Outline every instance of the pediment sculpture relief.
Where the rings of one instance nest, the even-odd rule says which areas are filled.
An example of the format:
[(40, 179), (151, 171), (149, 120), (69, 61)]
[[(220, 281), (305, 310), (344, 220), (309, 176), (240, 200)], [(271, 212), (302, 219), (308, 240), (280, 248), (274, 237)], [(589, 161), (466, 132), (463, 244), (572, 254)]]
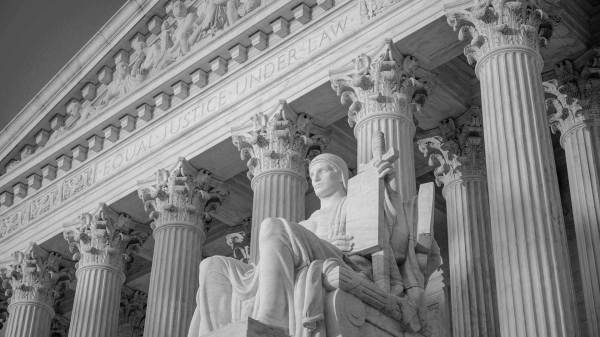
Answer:
[[(419, 316), (419, 309), (428, 267), (418, 256), (416, 238), (417, 223), (406, 232), (403, 243), (391, 242), (389, 232), (398, 222), (393, 196), (387, 193), (386, 186), (395, 157), (377, 156), (365, 176), (358, 175), (349, 183), (349, 172), (346, 163), (336, 155), (325, 153), (317, 156), (310, 162), (309, 171), (314, 190), (321, 203), (321, 208), (304, 221), (294, 223), (282, 218), (267, 218), (260, 224), (258, 242), (258, 262), (249, 264), (230, 257), (212, 256), (202, 261), (196, 309), (187, 337), (220, 336), (219, 331), (229, 331), (228, 326), (251, 319), (278, 330), (282, 336), (359, 336), (368, 330), (361, 330), (366, 318), (376, 316), (380, 323), (398, 331), (396, 335), (412, 334), (423, 337), (424, 325)], [(375, 239), (372, 248), (364, 240), (364, 234), (356, 230), (362, 225), (347, 217), (358, 214), (356, 200), (361, 198), (361, 192), (367, 208), (368, 216)], [(372, 261), (376, 257), (361, 253), (383, 251), (387, 260), (384, 264), (390, 269), (382, 272)], [(395, 260), (391, 245), (406, 245), (405, 256), (399, 260)], [(375, 281), (382, 278), (380, 274), (387, 274), (387, 286)], [(396, 336), (384, 333), (380, 336)]]
[(247, 0), (243, 1), (231, 0), (172, 0), (165, 7), (166, 12), (164, 17), (153, 16), (147, 24), (149, 32), (146, 36), (138, 32), (130, 41), (130, 50), (120, 50), (114, 57), (114, 64), (102, 67), (97, 75), (98, 83), (87, 83), (82, 89), (83, 99), (72, 99), (67, 103), (65, 111), (66, 115), (53, 130), (49, 144), (61, 137), (69, 130), (83, 121), (93, 116), (116, 100), (128, 94), (157, 73), (179, 60), (186, 55), (201, 41), (213, 36), (218, 32), (225, 29), (260, 6), (262, 0)]

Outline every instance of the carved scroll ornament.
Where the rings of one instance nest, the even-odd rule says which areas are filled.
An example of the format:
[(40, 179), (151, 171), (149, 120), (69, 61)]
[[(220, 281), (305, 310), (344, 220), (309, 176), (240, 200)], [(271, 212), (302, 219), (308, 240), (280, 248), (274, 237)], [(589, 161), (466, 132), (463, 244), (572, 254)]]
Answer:
[(465, 46), (464, 53), (471, 64), (477, 61), (495, 49), (511, 46), (518, 46), (530, 48), (537, 51), (540, 46), (546, 46), (553, 32), (553, 24), (559, 21), (558, 17), (551, 14), (558, 9), (556, 0), (519, 0), (515, 1), (503, 0), (474, 0), (471, 9), (458, 11), (448, 14), (447, 18), (448, 22), (458, 34), (459, 39), (470, 41), (470, 45)]

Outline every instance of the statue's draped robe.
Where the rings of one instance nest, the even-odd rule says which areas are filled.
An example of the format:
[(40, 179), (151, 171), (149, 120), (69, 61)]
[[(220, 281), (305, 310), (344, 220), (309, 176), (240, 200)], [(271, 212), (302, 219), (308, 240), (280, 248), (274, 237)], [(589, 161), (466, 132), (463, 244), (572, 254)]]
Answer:
[[(210, 257), (201, 262), (199, 289), (197, 295), (197, 305), (190, 327), (188, 337), (198, 337), (234, 322), (242, 322), (250, 317), (269, 325), (281, 327), (289, 331), (290, 335), (297, 337), (325, 337), (325, 331), (323, 311), (325, 295), (322, 283), (322, 275), (337, 266), (342, 265), (356, 266), (336, 247), (327, 240), (345, 224), (345, 198), (337, 206), (335, 211), (327, 212), (320, 210), (313, 213), (309, 219), (298, 224), (289, 222), (281, 218), (269, 218), (262, 222), (259, 232), (259, 262), (255, 265), (247, 264), (235, 259), (221, 256)], [(400, 272), (397, 268), (393, 262), (392, 279), (400, 279)], [(404, 283), (404, 287), (416, 286)]]

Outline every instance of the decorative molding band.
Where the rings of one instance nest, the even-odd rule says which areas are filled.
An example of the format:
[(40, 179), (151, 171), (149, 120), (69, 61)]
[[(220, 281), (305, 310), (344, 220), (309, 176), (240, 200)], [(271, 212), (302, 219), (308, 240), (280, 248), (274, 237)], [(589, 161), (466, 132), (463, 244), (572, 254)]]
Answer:
[[(174, 106), (189, 100), (189, 96), (205, 90), (211, 84), (220, 82), (231, 73), (242, 69), (238, 64), (254, 61), (263, 53), (311, 25), (290, 25), (285, 35), (281, 30), (281, 17), (273, 22), (273, 15), (286, 16), (291, 10), (292, 1), (286, 0), (270, 2), (259, 8), (251, 7), (253, 15), (239, 19), (229, 29), (202, 27), (200, 17), (195, 10), (201, 8), (184, 5), (183, 1), (172, 0), (166, 5), (164, 17), (153, 15), (147, 24), (148, 37), (138, 32), (130, 42), (132, 49), (115, 51), (115, 56), (97, 73), (97, 82), (82, 83), (83, 87), (69, 99), (62, 112), (56, 112), (47, 126), (31, 132), (36, 145), (26, 144), (15, 156), (2, 158), (4, 164), (0, 169), (0, 184), (6, 190), (25, 177), (34, 174), (40, 175), (39, 167), (58, 167), (64, 173), (114, 145), (167, 112)], [(245, 91), (258, 82), (265, 80), (278, 71), (275, 67), (285, 67), (297, 60), (299, 55), (291, 54), (248, 78), (246, 83), (239, 83), (236, 91)], [(308, 8), (312, 14), (309, 19), (313, 22), (328, 14), (333, 6), (326, 1), (319, 1), (317, 5)], [(179, 34), (191, 37), (194, 30), (204, 38), (192, 42), (178, 38)], [(226, 51), (225, 46), (238, 41), (251, 40), (251, 47), (238, 44)], [(268, 34), (255, 28), (263, 24), (269, 25), (274, 29)], [(36, 189), (51, 182), (55, 177), (47, 174)], [(71, 148), (77, 142), (70, 155), (56, 156), (66, 147)], [(184, 12), (192, 27), (182, 28), (185, 22), (180, 11)], [(223, 103), (222, 99), (210, 102), (212, 109)], [(221, 53), (220, 49), (232, 58), (213, 57)], [(315, 41), (309, 48), (318, 49), (320, 42)], [(172, 78), (185, 78), (170, 86)], [(161, 41), (167, 41), (167, 47), (161, 46)], [(23, 190), (23, 197), (27, 195), (27, 190)], [(247, 2), (258, 4), (259, 0)]]

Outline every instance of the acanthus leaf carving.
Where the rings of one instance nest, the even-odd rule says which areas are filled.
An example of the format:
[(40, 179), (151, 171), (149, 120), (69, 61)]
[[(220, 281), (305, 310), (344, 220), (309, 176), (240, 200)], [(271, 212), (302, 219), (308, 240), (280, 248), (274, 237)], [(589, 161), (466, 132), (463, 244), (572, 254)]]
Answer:
[(421, 139), (417, 141), (419, 150), (428, 158), (428, 165), (435, 167), (434, 174), (438, 186), (446, 185), (465, 176), (481, 175), (485, 175), (485, 159), (483, 141), (483, 130), (481, 118), (481, 113), (479, 108), (472, 108), (468, 113), (470, 116), (469, 121), (460, 127), (455, 126), (454, 119), (449, 119), (441, 122), (438, 131), (439, 135)]
[(141, 337), (143, 334), (146, 312), (147, 294), (141, 291), (124, 286), (122, 290), (120, 306), (120, 314), (119, 314), (121, 326), (126, 325), (128, 330), (130, 330), (132, 337)]
[(205, 226), (211, 219), (211, 212), (221, 205), (228, 192), (223, 183), (213, 177), (212, 173), (204, 169), (196, 169), (184, 158), (180, 158), (171, 170), (160, 169), (151, 180), (141, 182), (138, 191), (138, 195), (144, 204), (145, 210), (149, 213), (149, 217), (154, 220), (152, 226), (154, 230), (162, 225), (175, 222), (184, 223), (196, 226), (201, 226), (201, 231), (206, 232)]
[(420, 111), (428, 95), (428, 91), (431, 87), (431, 79), (425, 80), (432, 75), (418, 66), (416, 58), (410, 55), (403, 55), (391, 40), (387, 39), (382, 49), (373, 56), (361, 54), (352, 61), (352, 66), (335, 70), (330, 73), (330, 78), (332, 87), (340, 98), (342, 104), (348, 106), (348, 123), (352, 127), (367, 116), (381, 113), (396, 114), (400, 113), (412, 121), (415, 112)]
[(146, 36), (138, 31), (129, 42), (129, 50), (119, 50), (115, 55), (111, 64), (104, 65), (97, 73), (97, 83), (87, 83), (81, 90), (81, 94), (75, 94), (64, 107), (64, 119), (54, 127), (49, 139), (41, 146), (48, 146), (67, 135), (70, 130), (102, 112), (105, 108), (132, 91), (164, 69), (177, 62), (188, 54), (203, 41), (214, 36), (261, 6), (261, 0), (223, 0), (192, 1), (172, 0), (164, 6), (164, 14), (151, 17), (147, 24), (149, 32)]
[(249, 263), (250, 255), (251, 216), (247, 218), (243, 219), (240, 225), (231, 228), (229, 233), (225, 235), (225, 241), (227, 245), (232, 249), (232, 256), (237, 259), (245, 263)]
[(73, 254), (73, 259), (77, 261), (76, 268), (81, 268), (86, 266), (105, 265), (123, 272), (126, 263), (131, 261), (133, 253), (144, 243), (148, 236), (147, 234), (136, 230), (134, 223), (128, 215), (118, 213), (105, 204), (102, 203), (95, 214), (86, 213), (81, 216), (79, 228), (73, 229), (68, 229), (63, 232), (63, 236), (68, 243), (69, 249)]
[(21, 301), (33, 301), (41, 303), (53, 308), (56, 301), (60, 299), (64, 293), (66, 283), (72, 282), (71, 275), (60, 265), (61, 259), (59, 255), (53, 252), (49, 252), (32, 242), (28, 248), (23, 251), (18, 251), (13, 254), (14, 262), (7, 268), (0, 269), (0, 275), (2, 279), (2, 286), (5, 290), (5, 296), (9, 298), (10, 303)]
[(312, 119), (308, 114), (295, 112), (283, 99), (277, 106), (274, 112), (270, 115), (261, 112), (251, 117), (251, 125), (233, 130), (233, 144), (239, 149), (242, 160), (247, 160), (248, 174), (249, 179), (269, 170), (290, 170), (301, 175), (305, 175), (307, 168), (307, 157), (312, 156), (316, 152), (320, 152), (326, 147), (330, 140), (327, 131), (313, 124)]
[(531, 48), (538, 51), (540, 47), (545, 47), (552, 35), (553, 27), (560, 19), (552, 13), (558, 12), (557, 1), (553, 0), (474, 0), (471, 9), (452, 12), (447, 15), (447, 21), (458, 34), (459, 40), (471, 42), (464, 48), (464, 53), (470, 64), (480, 60), (483, 56), (496, 49), (509, 46), (519, 46)]
[(554, 79), (543, 83), (544, 89), (546, 93), (546, 105), (552, 132), (560, 132), (564, 135), (570, 130), (577, 126), (593, 121), (600, 122), (600, 47), (594, 48), (594, 56), (589, 59), (586, 65), (579, 69), (576, 66), (571, 60), (565, 60), (559, 63), (555, 67), (555, 73), (557, 77)]

